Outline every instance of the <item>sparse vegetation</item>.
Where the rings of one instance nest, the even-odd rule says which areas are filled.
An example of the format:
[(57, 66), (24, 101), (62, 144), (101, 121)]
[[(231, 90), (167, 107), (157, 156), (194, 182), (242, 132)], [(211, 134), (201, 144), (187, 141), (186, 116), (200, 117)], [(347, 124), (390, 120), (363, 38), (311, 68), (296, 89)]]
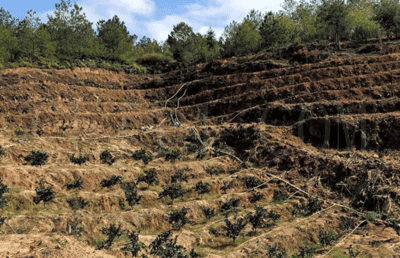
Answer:
[(81, 178), (78, 178), (78, 179), (74, 181), (70, 181), (65, 184), (64, 187), (68, 188), (67, 189), (67, 190), (76, 189), (82, 189), (83, 187), (83, 182)]
[(164, 187), (163, 186), (163, 191), (158, 195), (158, 199), (164, 198), (167, 197), (173, 202), (173, 200), (177, 198), (181, 198), (182, 199), (185, 193), (185, 192), (180, 184), (171, 184)]
[(219, 189), (222, 190), (224, 194), (226, 194), (226, 190), (234, 188), (236, 185), (233, 181), (229, 182), (229, 183), (228, 185), (224, 179), (223, 184), (223, 186)]
[(110, 150), (107, 150), (103, 151), (100, 155), (100, 160), (104, 163), (110, 165), (112, 165), (116, 160), (116, 158), (112, 156), (110, 152), (108, 151)]
[(175, 174), (172, 176), (171, 177), (171, 183), (188, 182), (188, 176), (183, 173), (185, 171), (181, 170), (176, 170)]
[(152, 162), (153, 158), (152, 154), (146, 154), (146, 152), (143, 148), (141, 149), (136, 151), (132, 153), (132, 158), (136, 160), (142, 160), (145, 165), (147, 165), (151, 160)]
[(77, 157), (75, 157), (75, 155), (70, 156), (70, 161), (75, 164), (81, 165), (90, 160), (89, 159), (89, 158), (87, 154), (83, 155), (81, 154)]
[(203, 194), (209, 193), (210, 191), (209, 186), (211, 185), (208, 183), (204, 183), (201, 181), (199, 181), (193, 188), (199, 195), (201, 200)]
[(227, 215), (225, 215), (224, 219), (225, 225), (223, 228), (225, 231), (225, 235), (233, 240), (233, 243), (235, 243), (236, 238), (237, 238), (246, 225), (247, 223), (246, 219), (242, 217), (243, 218), (234, 218), (234, 221), (232, 222), (229, 220)]
[(71, 208), (75, 210), (82, 209), (86, 206), (87, 206), (91, 203), (89, 201), (85, 201), (82, 197), (77, 197), (73, 198), (67, 199), (67, 201)]
[(186, 224), (190, 222), (190, 221), (186, 216), (187, 213), (190, 209), (183, 207), (182, 209), (178, 210), (174, 210), (170, 213), (168, 215), (168, 222), (172, 224), (172, 228), (178, 230)]
[(100, 183), (100, 184), (102, 187), (106, 187), (112, 189), (113, 189), (113, 188), (116, 184), (121, 183), (122, 177), (120, 176), (113, 175), (108, 179), (103, 179)]
[(267, 257), (270, 258), (286, 258), (287, 256), (286, 250), (281, 246), (278, 244), (273, 245), (275, 246), (269, 246), (267, 249)]
[(336, 240), (336, 237), (334, 236), (332, 232), (328, 231), (320, 231), (318, 235), (319, 241), (322, 246), (327, 246), (329, 245)]
[(27, 155), (24, 159), (28, 162), (33, 166), (39, 166), (43, 165), (47, 162), (48, 158), (49, 157), (47, 153), (43, 151), (31, 151), (31, 153)]
[(137, 184), (141, 183), (139, 182), (144, 182), (149, 185), (156, 184), (156, 185), (159, 184), (157, 173), (157, 172), (158, 171), (153, 168), (146, 171), (145, 170), (145, 175), (141, 175), (137, 178), (136, 183)]
[(48, 202), (49, 202), (53, 201), (55, 197), (55, 193), (52, 189), (52, 186), (45, 187), (44, 184), (46, 182), (42, 181), (41, 181), (38, 186), (38, 187), (35, 188), (36, 194), (37, 196), (34, 197), (33, 200), (36, 205), (42, 201), (43, 201), (44, 205)]
[(233, 210), (233, 209), (238, 207), (240, 203), (240, 199), (232, 198), (227, 201), (222, 203), (220, 207), (220, 211), (224, 213), (225, 212), (229, 212)]
[(123, 189), (126, 199), (131, 207), (135, 205), (140, 203), (140, 201), (142, 198), (142, 196), (138, 196), (135, 183), (124, 183), (123, 185)]
[(127, 253), (129, 253), (133, 256), (131, 257), (137, 257), (139, 252), (143, 249), (143, 250), (147, 250), (147, 248), (144, 243), (143, 243), (139, 241), (139, 237), (140, 231), (139, 232), (131, 231), (133, 232), (127, 231), (126, 234), (128, 239), (124, 246), (121, 250), (127, 255)]
[(300, 245), (299, 248), (299, 252), (292, 256), (292, 258), (309, 258), (313, 257), (316, 251), (316, 248), (312, 247), (304, 246)]
[(122, 224), (120, 223), (117, 228), (114, 224), (110, 224), (109, 228), (104, 228), (100, 231), (105, 235), (107, 235), (107, 239), (102, 241), (96, 248), (96, 250), (106, 249), (106, 250), (110, 249), (111, 246), (115, 240), (121, 236), (123, 232), (121, 228)]
[(216, 217), (215, 210), (216, 209), (212, 209), (201, 205), (199, 206), (202, 212), (206, 218), (208, 220), (212, 219), (215, 215)]
[(250, 197), (248, 198), (251, 203), (255, 203), (262, 200), (264, 197), (264, 195), (258, 192), (254, 191), (253, 191)]

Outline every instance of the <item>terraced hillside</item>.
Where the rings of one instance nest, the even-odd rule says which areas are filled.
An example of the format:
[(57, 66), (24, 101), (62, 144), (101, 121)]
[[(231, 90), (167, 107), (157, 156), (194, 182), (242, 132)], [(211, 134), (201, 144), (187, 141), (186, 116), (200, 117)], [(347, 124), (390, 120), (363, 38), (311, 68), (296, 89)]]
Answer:
[[(312, 63), (298, 64), (299, 58), (308, 49), (295, 49), (281, 55), (264, 54), (215, 61), (160, 75), (136, 75), (84, 68), (76, 68), (64, 70), (21, 68), (0, 71), (0, 155), (0, 175), (9, 192), (0, 189), (8, 203), (1, 210), (1, 216), (7, 218), (1, 227), (0, 257), (130, 257), (134, 246), (126, 247), (127, 242), (137, 243), (133, 232), (138, 232), (138, 241), (148, 248), (137, 252), (153, 257), (199, 257), (342, 257), (395, 257), (400, 251), (400, 190), (400, 166), (399, 161), (400, 135), (400, 52), (395, 42), (385, 42), (380, 48), (343, 46), (342, 51), (325, 53), (326, 46)], [(44, 164), (36, 164), (28, 158), (32, 151), (43, 151), (49, 156)], [(49, 185), (55, 193), (55, 199), (51, 197)]]

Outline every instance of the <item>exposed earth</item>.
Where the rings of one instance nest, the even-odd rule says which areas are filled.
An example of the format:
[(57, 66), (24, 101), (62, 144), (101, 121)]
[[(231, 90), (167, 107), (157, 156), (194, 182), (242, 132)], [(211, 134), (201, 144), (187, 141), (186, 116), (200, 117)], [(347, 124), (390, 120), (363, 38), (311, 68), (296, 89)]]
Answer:
[[(244, 57), (217, 60), (164, 74), (128, 74), (89, 68), (53, 69), (19, 68), (0, 70), (0, 144), (5, 153), (0, 159), (0, 177), (11, 190), (4, 195), (8, 200), (8, 205), (0, 211), (7, 219), (0, 229), (0, 257), (126, 257), (121, 249), (127, 240), (125, 236), (116, 240), (109, 250), (95, 250), (96, 245), (107, 237), (100, 230), (113, 224), (122, 223), (123, 230), (140, 231), (139, 240), (148, 246), (157, 235), (172, 228), (167, 219), (170, 212), (185, 207), (190, 209), (187, 215), (191, 222), (172, 232), (179, 237), (177, 243), (189, 251), (193, 248), (202, 257), (268, 257), (268, 252), (277, 244), (286, 251), (288, 257), (299, 253), (299, 245), (315, 248), (314, 257), (353, 257), (352, 252), (360, 252), (357, 257), (400, 257), (400, 228), (389, 221), (399, 218), (400, 204), (400, 44), (395, 41), (385, 41), (381, 44), (374, 42), (355, 46), (345, 42), (340, 51), (335, 51), (333, 44), (290, 48), (279, 54), (267, 53)], [(232, 198), (240, 199), (237, 212), (228, 214), (231, 221), (253, 212), (256, 204), (280, 214), (280, 219), (254, 231), (249, 223), (234, 242), (223, 233), (224, 219), (220, 206)], [(129, 207), (120, 183), (109, 189), (100, 185), (101, 181), (115, 175), (130, 183), (154, 168), (156, 172), (159, 183), (149, 185), (143, 182), (138, 185), (138, 193), (142, 198), (139, 204)], [(192, 188), (200, 181), (210, 184), (210, 193), (199, 195), (194, 191), (172, 201), (158, 197), (177, 171), (182, 171), (189, 179), (180, 183), (184, 189)], [(34, 204), (35, 188), (44, 180), (57, 193), (53, 202)], [(33, 150), (46, 151), (49, 156), (47, 163), (41, 166), (31, 166), (24, 158)], [(132, 158), (132, 152), (143, 149), (154, 157), (148, 164)], [(66, 199), (81, 197), (91, 203), (81, 209), (72, 209)], [(179, 149), (182, 155), (176, 160), (167, 160), (162, 154), (164, 148)], [(325, 246), (320, 243), (319, 232), (331, 232), (337, 240)], [(111, 165), (103, 164), (99, 157), (105, 149), (118, 159)], [(81, 165), (71, 163), (70, 155), (88, 154), (89, 161)], [(207, 221), (199, 205), (215, 209), (216, 216)], [(81, 178), (84, 188), (67, 190), (66, 183)], [(76, 235), (70, 226), (75, 217), (83, 229), (82, 235)], [(256, 193), (262, 193), (264, 198), (254, 203), (248, 199)], [(233, 186), (223, 191), (224, 184)], [(352, 221), (347, 228), (344, 221)]]

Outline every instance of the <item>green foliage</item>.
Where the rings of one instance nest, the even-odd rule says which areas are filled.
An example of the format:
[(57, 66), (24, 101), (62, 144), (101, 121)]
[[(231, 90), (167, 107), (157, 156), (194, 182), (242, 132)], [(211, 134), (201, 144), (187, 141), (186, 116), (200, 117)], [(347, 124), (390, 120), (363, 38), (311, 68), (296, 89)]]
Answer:
[(6, 186), (8, 185), (3, 184), (2, 178), (0, 176), (0, 208), (4, 208), (7, 204), (7, 200), (4, 196), (3, 197), (4, 193), (9, 192), (10, 189)]
[(244, 181), (244, 182), (247, 188), (253, 188), (258, 186), (262, 184), (262, 180), (261, 182), (258, 178), (256, 178), (253, 176), (249, 177), (245, 177), (241, 179)]
[(281, 246), (278, 244), (273, 245), (275, 246), (271, 246), (267, 248), (267, 257), (270, 258), (286, 258), (287, 256), (286, 250)]
[(146, 156), (146, 152), (143, 148), (141, 149), (136, 151), (132, 153), (132, 158), (134, 158), (136, 160), (142, 160), (145, 165), (146, 165), (151, 161), (153, 160), (153, 156), (151, 154), (147, 154)]
[(197, 151), (195, 155), (195, 159), (201, 159), (205, 158), (206, 154), (207, 156), (208, 150), (204, 149), (201, 149)]
[(386, 225), (387, 226), (393, 228), (397, 233), (398, 235), (400, 232), (400, 219), (392, 218), (390, 219), (385, 223)]
[(354, 251), (351, 244), (350, 244), (348, 248), (349, 252), (350, 258), (354, 258), (358, 256), (361, 252), (357, 250), (355, 251)]
[(215, 211), (215, 209), (212, 209), (201, 205), (199, 206), (202, 212), (206, 218), (208, 220), (209, 220), (215, 216), (216, 216)]
[(199, 145), (191, 143), (189, 143), (186, 147), (188, 152), (191, 153), (195, 153), (199, 151), (201, 149)]
[(60, 59), (65, 59), (72, 60), (92, 55), (95, 50), (99, 48), (99, 43), (96, 44), (95, 33), (90, 22), (86, 19), (86, 15), (81, 13), (82, 9), (76, 3), (72, 6), (69, 1), (61, 0), (61, 2), (54, 5), (56, 9), (52, 15), (47, 15), (48, 20), (46, 24), (46, 30), (51, 34), (51, 40), (56, 43), (56, 52)]
[(165, 197), (169, 197), (172, 201), (177, 198), (181, 198), (182, 199), (185, 193), (185, 191), (183, 190), (181, 185), (179, 184), (173, 183), (175, 184), (166, 185), (168, 186), (163, 187), (163, 191), (159, 194), (158, 199), (164, 198)]
[(146, 53), (137, 58), (136, 62), (140, 65), (141, 65), (147, 68), (147, 72), (152, 73), (158, 74), (160, 73), (167, 72), (173, 69), (174, 67), (175, 62), (172, 57), (169, 56), (161, 53)]
[(131, 231), (133, 232), (127, 231), (126, 234), (128, 239), (123, 248), (121, 248), (121, 252), (122, 251), (125, 253), (125, 257), (129, 251), (133, 257), (137, 257), (140, 250), (145, 249), (143, 250), (147, 250), (147, 248), (144, 243), (140, 242), (139, 239), (139, 232)]
[(37, 196), (34, 197), (33, 200), (35, 204), (37, 204), (41, 201), (43, 201), (44, 205), (48, 202), (53, 201), (53, 200), (55, 197), (55, 193), (52, 189), (52, 186), (44, 187), (44, 182), (40, 182), (38, 187), (35, 188), (36, 194)]
[(227, 26), (226, 26), (222, 35), (222, 41), (221, 43), (222, 47), (221, 54), (223, 57), (240, 56), (244, 55), (249, 54), (258, 50), (260, 46), (261, 41), (261, 37), (256, 25), (251, 20), (245, 19), (242, 23), (238, 24), (235, 20)]
[(400, 10), (399, 1), (397, 0), (379, 0), (374, 6), (374, 10), (375, 16), (374, 14), (373, 20), (377, 21), (386, 33), (388, 37), (389, 38), (392, 33), (398, 34), (399, 30), (400, 22)]
[(267, 48), (276, 47), (280, 45), (284, 45), (291, 42), (291, 38), (293, 37), (294, 33), (293, 24), (286, 17), (281, 14), (275, 14), (270, 11), (265, 16), (260, 28), (260, 34), (262, 41), (262, 45)]
[(229, 182), (229, 183), (228, 185), (224, 179), (223, 184), (223, 186), (219, 189), (222, 190), (224, 194), (226, 194), (226, 190), (234, 188), (236, 185), (233, 181)]
[(233, 209), (238, 207), (240, 203), (240, 199), (232, 198), (227, 201), (222, 203), (220, 207), (220, 211), (223, 212), (228, 212), (232, 210)]
[(88, 161), (89, 161), (89, 156), (87, 154), (83, 155), (81, 154), (77, 157), (74, 156), (76, 155), (70, 156), (70, 161), (75, 164), (81, 165)]
[(224, 218), (225, 226), (223, 226), (223, 228), (225, 231), (225, 236), (232, 238), (234, 244), (236, 239), (247, 224), (246, 218), (243, 218), (235, 219), (233, 222), (229, 221), (227, 214)]
[(100, 232), (106, 235), (107, 235), (107, 239), (101, 242), (96, 248), (96, 250), (100, 250), (104, 249), (108, 250), (111, 246), (115, 240), (121, 236), (123, 232), (121, 229), (122, 224), (120, 223), (117, 228), (114, 224), (110, 224), (109, 228), (103, 228)]
[(67, 188), (67, 190), (76, 189), (82, 189), (83, 187), (83, 182), (81, 178), (77, 179), (79, 180), (71, 181), (67, 182), (65, 185)]
[(89, 201), (85, 201), (82, 197), (77, 197), (73, 198), (67, 199), (67, 201), (71, 208), (75, 210), (82, 209), (86, 206), (87, 206), (91, 203)]
[(321, 206), (322, 202), (315, 198), (311, 198), (307, 203), (306, 205), (300, 206), (295, 206), (294, 210), (292, 212), (293, 215), (299, 215), (308, 216), (320, 210), (321, 210)]
[(211, 192), (210, 191), (209, 187), (210, 185), (210, 184), (206, 182), (207, 183), (202, 183), (204, 182), (200, 181), (192, 188), (200, 195), (200, 199), (203, 194)]
[(122, 177), (120, 176), (113, 175), (108, 179), (103, 179), (100, 183), (100, 184), (102, 187), (106, 187), (112, 189), (113, 189), (114, 185), (119, 184), (117, 183), (121, 183)]
[(181, 151), (178, 149), (168, 149), (166, 153), (165, 154), (164, 159), (165, 157), (165, 161), (175, 161), (176, 159), (180, 159)]
[(176, 170), (175, 174), (172, 176), (171, 177), (171, 183), (186, 182), (188, 182), (188, 176), (183, 174), (183, 170)]
[(79, 225), (78, 217), (74, 217), (74, 221), (72, 221), (68, 220), (67, 222), (67, 226), (66, 226), (68, 234), (70, 235), (74, 235), (78, 237), (80, 237), (82, 232), (84, 231), (83, 227)]
[(250, 213), (246, 215), (246, 219), (252, 226), (254, 232), (256, 232), (256, 229), (264, 227), (266, 224), (266, 222), (264, 221), (267, 217), (267, 211), (264, 207), (257, 205), (255, 208), (255, 212), (252, 214)]
[(24, 131), (22, 129), (18, 128), (15, 130), (15, 134), (18, 135), (23, 135), (24, 133)]
[(319, 241), (322, 246), (324, 246), (324, 247), (329, 245), (336, 240), (336, 238), (333, 234), (332, 232), (328, 231), (320, 231), (318, 235)]
[(276, 202), (285, 202), (283, 201), (287, 200), (288, 196), (280, 191), (274, 191), (273, 197), (273, 201)]
[(144, 182), (148, 184), (148, 185), (157, 184), (159, 183), (157, 174), (157, 170), (153, 168), (149, 169), (150, 170), (145, 171), (145, 175), (141, 175), (137, 178), (136, 183), (137, 184), (141, 183), (139, 182)]
[(159, 256), (161, 258), (169, 258), (173, 257), (180, 258), (186, 258), (188, 257), (182, 253), (186, 250), (185, 249), (184, 247), (180, 245), (176, 245), (178, 235), (173, 239), (171, 239), (171, 238), (173, 234), (171, 230), (160, 233), (156, 238), (149, 246), (151, 255)]
[(373, 212), (368, 212), (365, 214), (363, 219), (370, 222), (374, 222), (373, 223), (380, 218), (379, 214), (376, 214), (378, 213), (371, 211)]
[(344, 1), (322, 0), (320, 5), (318, 5), (317, 14), (320, 24), (324, 25), (326, 30), (325, 30), (328, 35), (332, 32), (334, 33), (334, 38), (338, 48), (340, 48), (340, 41), (343, 36), (349, 28), (349, 21), (348, 16), (350, 12), (350, 8), (346, 5)]
[(97, 23), (98, 37), (101, 43), (105, 46), (106, 50), (106, 56), (108, 59), (122, 61), (127, 60), (129, 53), (132, 53), (133, 49), (133, 45), (137, 38), (136, 34), (135, 36), (130, 36), (128, 31), (123, 21), (120, 21), (117, 15), (114, 15), (113, 18), (106, 21), (105, 20), (101, 20)]
[(48, 158), (49, 157), (47, 153), (43, 151), (31, 151), (31, 153), (27, 155), (24, 159), (28, 162), (33, 166), (39, 166), (43, 165), (47, 162)]
[(273, 224), (275, 224), (277, 220), (279, 220), (281, 217), (282, 216), (275, 211), (274, 210), (270, 210), (267, 215), (267, 218), (271, 219)]
[(4, 217), (0, 216), (0, 229), (2, 226), (8, 218), (6, 217)]
[(110, 165), (111, 165), (116, 161), (116, 157), (113, 157), (109, 151), (110, 150), (107, 150), (103, 151), (100, 155), (100, 160), (104, 163)]
[(205, 171), (206, 173), (212, 176), (215, 175), (219, 175), (220, 173), (220, 171), (218, 169), (214, 168), (206, 168)]
[(3, 146), (0, 146), (0, 157), (4, 157), (6, 154), (5, 150), (1, 147)]
[(142, 196), (138, 196), (135, 183), (124, 183), (123, 186), (123, 190), (125, 194), (126, 199), (131, 207), (134, 205), (139, 204), (139, 203), (142, 198)]
[(183, 207), (181, 210), (174, 210), (170, 213), (168, 215), (168, 222), (172, 224), (172, 228), (178, 230), (186, 224), (190, 222), (190, 221), (186, 216), (187, 212), (191, 209)]
[(255, 203), (263, 199), (264, 197), (265, 196), (261, 193), (254, 191), (253, 191), (251, 196), (247, 199), (252, 203)]
[(339, 224), (339, 228), (345, 232), (347, 232), (351, 230), (355, 225), (355, 220), (351, 218), (347, 217), (345, 217), (341, 216), (340, 219)]
[(309, 247), (300, 245), (299, 248), (299, 253), (293, 255), (292, 258), (309, 258), (314, 256), (316, 249), (315, 247)]
[(173, 30), (168, 36), (167, 42), (170, 48), (170, 50), (173, 54), (173, 58), (179, 62), (189, 62), (191, 61), (188, 55), (194, 44), (193, 39), (195, 35), (192, 28), (185, 23), (181, 22), (178, 24), (173, 26)]

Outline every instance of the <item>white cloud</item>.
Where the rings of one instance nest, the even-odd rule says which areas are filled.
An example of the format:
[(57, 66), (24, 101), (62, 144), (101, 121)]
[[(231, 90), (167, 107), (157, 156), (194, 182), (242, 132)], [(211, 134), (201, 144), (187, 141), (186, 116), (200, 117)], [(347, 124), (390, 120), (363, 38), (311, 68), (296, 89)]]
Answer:
[[(93, 28), (96, 29), (96, 23), (100, 20), (106, 20), (112, 18), (115, 14), (125, 23), (130, 33), (139, 35), (140, 39), (143, 35), (161, 41), (166, 40), (174, 25), (182, 21), (186, 23), (193, 28), (194, 32), (206, 33), (210, 24), (216, 35), (217, 39), (221, 36), (226, 26), (233, 21), (241, 22), (251, 9), (255, 9), (264, 13), (268, 11), (276, 11), (280, 9), (280, 5), (284, 0), (275, 1), (271, 0), (264, 1), (254, 0), (209, 0), (206, 5), (194, 4), (183, 5), (186, 11), (181, 14), (173, 14), (167, 15), (160, 19), (155, 19), (154, 14), (157, 8), (155, 0), (78, 0), (78, 5), (82, 7), (89, 21), (93, 23)], [(43, 23), (47, 21), (47, 14), (53, 14), (54, 10), (50, 10), (39, 15)]]
[(192, 4), (186, 5), (185, 7), (187, 11), (180, 15), (169, 15), (160, 20), (152, 20), (144, 23), (147, 29), (149, 37), (157, 39), (158, 41), (165, 40), (176, 24), (183, 21), (193, 28), (194, 32), (200, 32), (201, 34), (205, 34), (210, 25), (215, 32), (217, 39), (221, 36), (224, 30), (225, 26), (229, 25), (234, 20), (240, 23), (245, 16), (249, 13), (251, 9), (259, 10), (263, 13), (270, 11), (278, 11), (283, 0), (274, 1), (242, 0), (209, 0), (208, 5)]

